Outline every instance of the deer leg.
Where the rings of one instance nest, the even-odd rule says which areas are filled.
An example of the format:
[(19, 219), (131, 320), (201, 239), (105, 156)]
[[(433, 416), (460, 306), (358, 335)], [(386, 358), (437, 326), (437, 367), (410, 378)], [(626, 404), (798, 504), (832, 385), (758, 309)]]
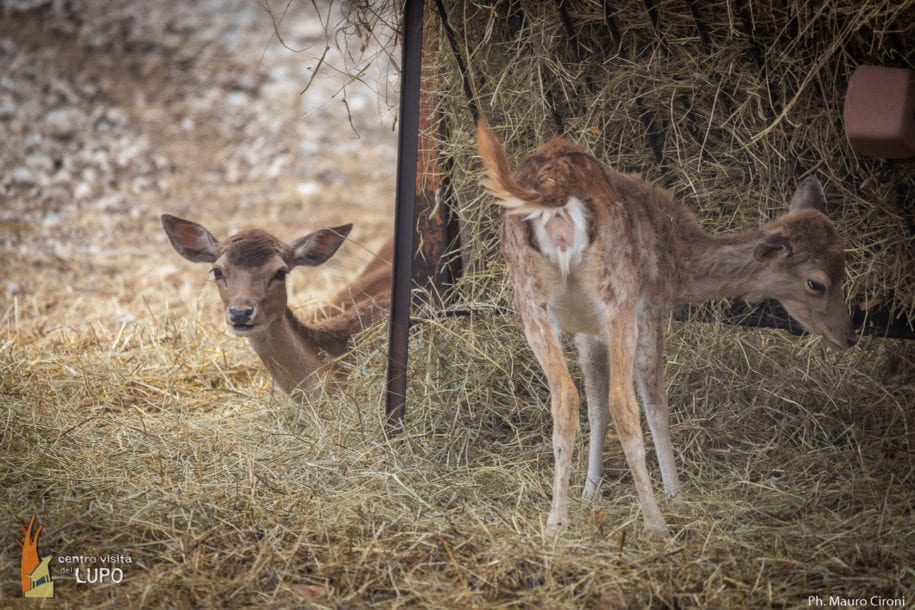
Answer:
[(579, 359), (584, 373), (585, 389), (590, 429), (589, 455), (587, 477), (582, 496), (587, 499), (593, 498), (601, 479), (603, 450), (610, 419), (608, 400), (609, 369), (606, 344), (594, 335), (578, 334), (574, 337), (579, 354)]
[(649, 314), (640, 317), (639, 332), (635, 364), (636, 376), (646, 415), (646, 419), (653, 438), (666, 495), (670, 498), (677, 498), (680, 494), (680, 484), (670, 436), (668, 399), (663, 374), (663, 329), (660, 317)]
[(621, 307), (614, 315), (608, 312), (610, 378), (609, 389), (609, 409), (622, 444), (635, 484), (642, 511), (646, 534), (653, 538), (665, 538), (669, 536), (666, 522), (659, 509), (652, 487), (646, 464), (644, 441), (642, 437), (639, 412), (634, 389), (633, 378), (634, 361), (638, 337), (636, 305)]
[(573, 448), (577, 431), (579, 399), (578, 392), (568, 370), (559, 340), (559, 331), (544, 308), (522, 308), (522, 317), (528, 342), (546, 375), (551, 395), (551, 410), (553, 422), (553, 445), (555, 465), (552, 502), (546, 529), (554, 534), (568, 525), (568, 492)]

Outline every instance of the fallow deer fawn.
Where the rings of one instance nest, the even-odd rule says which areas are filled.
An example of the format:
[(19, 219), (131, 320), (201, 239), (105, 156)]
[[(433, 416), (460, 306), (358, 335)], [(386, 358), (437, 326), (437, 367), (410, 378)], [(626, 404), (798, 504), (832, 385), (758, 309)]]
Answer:
[(838, 348), (849, 348), (856, 339), (843, 295), (844, 243), (822, 209), (824, 201), (819, 182), (811, 177), (801, 182), (785, 214), (756, 230), (732, 235), (712, 235), (704, 232), (691, 212), (666, 193), (635, 176), (617, 173), (565, 138), (556, 138), (541, 146), (511, 175), (505, 152), (484, 120), (478, 123), (478, 145), (488, 176), (487, 188), (507, 210), (502, 223), (502, 249), (514, 281), (515, 303), (522, 317), (526, 338), (545, 373), (551, 393), (555, 474), (547, 527), (554, 532), (567, 525), (570, 465), (578, 421), (579, 395), (567, 368), (560, 342), (561, 332), (573, 333), (584, 373), (590, 428), (589, 466), (583, 496), (592, 497), (600, 480), (602, 449), (611, 415), (635, 482), (647, 534), (652, 537), (668, 537), (667, 524), (659, 509), (649, 477), (633, 381), (635, 375), (655, 445), (666, 495), (674, 499), (681, 491), (670, 438), (668, 400), (663, 378), (664, 326), (674, 305), (724, 298), (778, 299), (793, 318)]
[(287, 306), (286, 276), (295, 266), (314, 266), (322, 264), (335, 253), (352, 228), (351, 224), (317, 231), (287, 244), (259, 228), (244, 230), (219, 243), (203, 225), (166, 214), (161, 217), (163, 227), (173, 247), (181, 256), (193, 262), (210, 263), (226, 312), (226, 320), (235, 335), (246, 338), (280, 388), (290, 396), (297, 391), (307, 392), (320, 384), (326, 358), (345, 354), (350, 336), (385, 317), (390, 299), (392, 242), (388, 242), (357, 278), (332, 299), (328, 305), (337, 312), (326, 320), (309, 324), (301, 322)]

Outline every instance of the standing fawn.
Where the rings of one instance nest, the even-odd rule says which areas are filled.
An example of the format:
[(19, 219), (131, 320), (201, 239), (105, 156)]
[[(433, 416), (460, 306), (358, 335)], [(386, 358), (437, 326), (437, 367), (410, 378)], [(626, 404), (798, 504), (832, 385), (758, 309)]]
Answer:
[(295, 266), (317, 266), (329, 259), (337, 250), (352, 228), (351, 224), (317, 231), (288, 244), (259, 229), (243, 230), (220, 243), (200, 224), (163, 214), (161, 218), (164, 230), (175, 250), (183, 257), (193, 262), (209, 263), (226, 310), (226, 321), (236, 336), (246, 337), (280, 388), (290, 396), (297, 391), (308, 392), (320, 384), (326, 357), (336, 357), (345, 353), (350, 336), (385, 317), (390, 297), (392, 242), (388, 242), (356, 279), (331, 300), (329, 305), (336, 314), (325, 320), (309, 324), (301, 322), (287, 305), (286, 276)]
[(589, 462), (584, 497), (593, 497), (601, 477), (601, 456), (611, 415), (634, 479), (648, 537), (667, 537), (669, 533), (653, 492), (647, 468), (633, 378), (637, 381), (657, 453), (666, 496), (674, 499), (681, 490), (669, 433), (669, 405), (663, 377), (664, 324), (675, 305), (725, 298), (777, 299), (796, 320), (838, 348), (849, 348), (856, 340), (843, 295), (844, 243), (822, 209), (824, 198), (818, 181), (811, 176), (800, 183), (786, 214), (756, 230), (731, 235), (712, 235), (704, 232), (691, 212), (666, 193), (635, 176), (617, 173), (565, 138), (556, 138), (541, 146), (511, 175), (504, 150), (484, 120), (478, 123), (478, 146), (488, 175), (487, 188), (507, 210), (502, 223), (502, 249), (514, 282), (515, 303), (522, 316), (525, 336), (547, 377), (551, 398), (555, 468), (552, 503), (546, 527), (555, 532), (567, 525), (570, 463), (578, 421), (579, 395), (569, 373), (560, 343), (561, 332), (573, 333), (584, 375), (590, 430)]

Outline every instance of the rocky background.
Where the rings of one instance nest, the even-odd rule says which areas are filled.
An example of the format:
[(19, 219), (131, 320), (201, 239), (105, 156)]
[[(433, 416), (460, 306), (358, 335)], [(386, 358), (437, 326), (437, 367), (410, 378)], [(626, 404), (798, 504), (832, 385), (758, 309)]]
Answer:
[[(164, 211), (203, 223), (218, 237), (245, 226), (260, 225), (287, 241), (325, 225), (356, 222), (352, 242), (323, 268), (293, 275), (293, 302), (313, 303), (351, 277), (388, 235), (392, 227), (397, 71), (374, 39), (392, 34), (379, 25), (351, 44), (343, 34), (327, 35), (341, 24), (341, 7), (333, 3), (278, 3), (231, 0), (127, 2), (8, 0), (0, 3), (0, 298), (5, 322), (48, 330), (90, 322), (131, 321), (150, 308), (195, 306), (199, 294), (207, 304), (215, 299), (215, 290), (206, 290), (207, 270), (187, 263), (170, 249), (158, 221)], [(346, 74), (360, 72), (358, 81)]]

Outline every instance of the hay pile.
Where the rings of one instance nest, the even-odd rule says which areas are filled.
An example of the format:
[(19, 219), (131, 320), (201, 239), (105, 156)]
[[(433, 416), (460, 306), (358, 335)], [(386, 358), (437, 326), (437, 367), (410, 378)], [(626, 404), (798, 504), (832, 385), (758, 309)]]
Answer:
[[(841, 117), (844, 94), (851, 73), (861, 62), (915, 68), (915, 2), (841, 2), (715, 3), (651, 2), (651, 11), (638, 3), (623, 4), (605, 13), (601, 2), (535, 3), (500, 2), (488, 7), (459, 2), (449, 9), (448, 20), (456, 35), (459, 53), (472, 72), (482, 110), (517, 161), (552, 134), (564, 133), (621, 171), (634, 171), (670, 190), (695, 211), (708, 231), (726, 231), (754, 227), (783, 211), (798, 179), (812, 172), (824, 183), (830, 215), (848, 241), (849, 302), (865, 309), (884, 304), (912, 319), (915, 312), (915, 162), (858, 158), (846, 143)], [(438, 94), (450, 137), (442, 144), (459, 169), (455, 176), (461, 215), (475, 224), (471, 235), (491, 239), (489, 212), (481, 218), (471, 117), (457, 64), (440, 19), (435, 20), (440, 47), (427, 73), (427, 86)]]
[[(303, 408), (269, 392), (269, 381), (244, 345), (207, 319), (147, 318), (122, 328), (36, 335), (8, 332), (0, 352), (5, 416), (1, 502), (9, 533), (3, 552), (4, 598), (16, 597), (18, 559), (15, 520), (35, 510), (44, 526), (40, 549), (60, 555), (119, 554), (132, 557), (122, 585), (76, 585), (55, 566), (58, 598), (74, 607), (290, 607), (443, 607), (801, 607), (810, 595), (902, 597), (915, 594), (915, 526), (912, 481), (915, 464), (912, 359), (898, 360), (895, 343), (871, 340), (853, 354), (839, 355), (787, 334), (678, 324), (668, 344), (673, 430), (688, 500), (681, 508), (664, 508), (677, 537), (668, 545), (645, 542), (631, 481), (619, 444), (608, 443), (605, 488), (593, 505), (572, 499), (573, 526), (557, 540), (541, 533), (552, 473), (548, 396), (511, 318), (482, 315), (420, 322), (414, 331), (407, 432), (391, 445), (380, 435), (385, 329), (372, 330), (359, 339), (348, 391)], [(572, 485), (583, 485), (584, 463), (580, 460)]]
[[(383, 440), (382, 414), (387, 328), (371, 328), (356, 340), (348, 390), (301, 407), (270, 391), (270, 381), (244, 342), (228, 336), (211, 307), (134, 310), (135, 321), (46, 330), (36, 314), (4, 306), (0, 339), (0, 395), (5, 413), (0, 449), (0, 507), (8, 533), (0, 558), (0, 598), (18, 596), (18, 521), (37, 511), (44, 526), (39, 549), (59, 555), (121, 554), (132, 558), (122, 585), (77, 585), (54, 566), (59, 601), (74, 607), (373, 607), (807, 608), (810, 597), (915, 600), (915, 351), (910, 343), (867, 338), (850, 353), (827, 351), (813, 338), (714, 324), (671, 323), (667, 346), (673, 437), (687, 498), (680, 507), (662, 506), (676, 537), (668, 544), (645, 542), (633, 487), (619, 443), (607, 443), (605, 484), (593, 504), (572, 499), (570, 529), (557, 539), (542, 534), (552, 475), (548, 393), (514, 316), (494, 314), (512, 294), (495, 249), (497, 214), (480, 193), (469, 120), (453, 60), (444, 43), (432, 66), (452, 135), (443, 145), (456, 161), (455, 191), (478, 257), (459, 288), (461, 317), (431, 314), (412, 330), (406, 430), (396, 442)], [(825, 3), (782, 11), (742, 4), (728, 12), (698, 3), (711, 56), (678, 3), (659, 3), (660, 39), (641, 5), (613, 14), (625, 54), (594, 43), (604, 35), (598, 4), (580, 2), (569, 8), (581, 53), (607, 53), (600, 62), (579, 63), (556, 7), (531, 3), (523, 19), (506, 2), (479, 8), (464, 2), (452, 14), (479, 80), (484, 110), (518, 156), (556, 129), (549, 98), (570, 134), (623, 169), (641, 171), (676, 191), (717, 231), (754, 225), (779, 211), (798, 174), (814, 169), (824, 178), (833, 215), (850, 242), (853, 298), (890, 299), (911, 313), (911, 263), (901, 211), (887, 202), (913, 193), (911, 165), (854, 159), (844, 150), (831, 96), (840, 89), (855, 45), (912, 61), (913, 4)], [(664, 133), (659, 166), (646, 139), (644, 118)], [(580, 434), (573, 487), (584, 484), (584, 436)], [(908, 47), (865, 37), (870, 32), (894, 32)], [(812, 30), (831, 23), (840, 38)]]

